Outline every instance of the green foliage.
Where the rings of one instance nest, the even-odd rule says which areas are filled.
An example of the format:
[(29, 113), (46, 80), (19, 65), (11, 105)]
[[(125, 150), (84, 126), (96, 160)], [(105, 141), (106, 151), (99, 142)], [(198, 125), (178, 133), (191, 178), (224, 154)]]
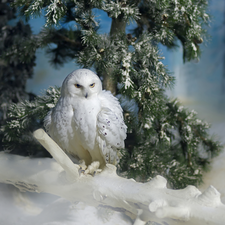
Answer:
[[(48, 155), (34, 140), (32, 136), (32, 132), (39, 128), (43, 126), (43, 119), (47, 114), (49, 110), (55, 106), (60, 95), (60, 90), (57, 88), (50, 87), (43, 96), (38, 96), (32, 101), (27, 100), (16, 104), (12, 104), (9, 110), (8, 119), (6, 125), (2, 126), (2, 131), (4, 134), (3, 142), (7, 150), (13, 151), (20, 152), (21, 148), (25, 146), (29, 146), (28, 148), (24, 148), (28, 151), (28, 154), (35, 155), (42, 155), (40, 154)], [(26, 152), (23, 153), (26, 154)]]
[[(9, 21), (15, 18), (15, 8), (11, 8), (8, 4), (12, 1), (1, 1), (0, 4), (0, 126), (5, 124), (7, 117), (9, 107), (11, 103), (17, 103), (25, 99), (31, 99), (34, 95), (31, 93), (26, 93), (25, 89), (27, 79), (32, 77), (35, 58), (35, 54), (36, 48), (32, 50), (27, 48), (26, 43), (30, 41), (32, 36), (31, 30), (29, 25), (25, 24), (21, 21), (17, 21), (14, 25), (9, 25)], [(0, 128), (0, 149), (2, 149), (2, 142), (3, 134)]]
[[(24, 40), (24, 45), (18, 46), (19, 52), (11, 51), (12, 54), (7, 53), (8, 60), (15, 56), (20, 56), (25, 62), (27, 53), (41, 47), (47, 47), (47, 52), (53, 65), (59, 66), (70, 60), (74, 59), (82, 67), (94, 69), (103, 80), (103, 85), (118, 96), (124, 109), (124, 115), (128, 129), (128, 136), (126, 142), (126, 150), (123, 154), (119, 167), (120, 172), (129, 177), (135, 177), (143, 181), (149, 180), (156, 175), (160, 174), (167, 178), (170, 185), (174, 188), (184, 187), (188, 184), (196, 184), (201, 182), (202, 173), (209, 163), (210, 157), (216, 155), (222, 147), (208, 135), (208, 124), (198, 119), (194, 111), (189, 111), (183, 107), (175, 100), (169, 100), (164, 92), (167, 87), (172, 87), (174, 79), (163, 64), (163, 58), (157, 47), (158, 42), (170, 48), (176, 47), (178, 39), (182, 42), (184, 52), (183, 61), (199, 58), (200, 52), (199, 46), (206, 37), (205, 27), (209, 21), (209, 16), (206, 12), (207, 6), (207, 0), (192, 0), (188, 1), (178, 0), (125, 1), (81, 0), (77, 1), (61, 0), (46, 1), (42, 0), (14, 0), (13, 5), (19, 7), (21, 13), (29, 17), (44, 14), (46, 18), (45, 28), (37, 35), (33, 35), (31, 39)], [(47, 91), (45, 96), (38, 97), (33, 101), (27, 101), (12, 105), (10, 109), (10, 117), (7, 123), (3, 128), (5, 144), (17, 146), (25, 143), (34, 144), (30, 134), (33, 130), (41, 126), (44, 117), (49, 109), (55, 105), (59, 96), (59, 90), (52, 88)], [(101, 21), (96, 17), (102, 10), (112, 19), (111, 28), (109, 34), (100, 34)], [(127, 32), (126, 27), (132, 21), (134, 25), (132, 31)]]
[(187, 184), (192, 185), (200, 184), (203, 171), (208, 167), (211, 157), (215, 156), (221, 151), (222, 147), (219, 143), (212, 139), (208, 134), (209, 124), (197, 118), (197, 113), (192, 110), (191, 112), (185, 108), (176, 100), (167, 100), (160, 103), (160, 108), (158, 107), (154, 113), (151, 113), (152, 118), (148, 120), (139, 134), (139, 145), (134, 147), (132, 150), (123, 152), (123, 156), (120, 165), (120, 171), (124, 173), (129, 177), (135, 177), (141, 179), (141, 181), (149, 180), (159, 174), (167, 178), (170, 186), (174, 188), (184, 188)]
[(137, 25), (132, 33), (134, 36), (138, 37), (146, 31), (155, 39), (156, 43), (160, 42), (170, 48), (176, 46), (177, 39), (180, 40), (183, 46), (183, 61), (199, 58), (201, 52), (199, 46), (207, 37), (206, 26), (209, 24), (210, 18), (206, 11), (208, 5), (206, 0), (199, 1), (195, 0), (186, 1), (180, 0), (174, 1), (170, 0), (138, 1), (133, 0), (128, 2), (124, 1), (97, 0), (93, 1), (80, 1), (58, 0), (51, 1), (37, 0), (30, 1), (20, 0), (15, 0), (12, 5), (20, 7), (21, 13), (29, 18), (31, 16), (39, 16), (44, 13), (46, 20), (46, 27), (54, 25), (60, 25), (61, 22), (67, 23), (74, 21), (83, 35), (82, 39), (92, 38), (96, 37), (95, 40), (97, 40), (96, 29), (100, 26), (92, 10), (95, 8), (106, 11), (109, 17), (117, 19), (121, 21), (132, 21)]
[(177, 0), (179, 1), (163, 0), (156, 0), (152, 1), (141, 1), (139, 8), (141, 13), (140, 20), (137, 20), (138, 26), (135, 30), (135, 34), (138, 35), (144, 31), (144, 27), (147, 27), (148, 32), (154, 35), (157, 41), (169, 47), (173, 47), (176, 46), (176, 40), (179, 39), (183, 46), (183, 59), (184, 61), (198, 58), (200, 54), (200, 50), (199, 46), (207, 36), (206, 27), (209, 23), (210, 18), (206, 11), (208, 5), (208, 1), (204, 0), (199, 1), (195, 0), (187, 1)]

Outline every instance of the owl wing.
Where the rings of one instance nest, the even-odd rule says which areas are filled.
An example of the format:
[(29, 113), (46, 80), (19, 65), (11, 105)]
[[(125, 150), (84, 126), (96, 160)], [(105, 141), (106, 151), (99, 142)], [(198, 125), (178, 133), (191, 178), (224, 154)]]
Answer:
[(124, 147), (124, 142), (126, 135), (127, 128), (124, 122), (123, 118), (122, 109), (117, 98), (116, 98), (108, 91), (103, 91), (99, 96), (101, 103), (101, 109), (97, 116), (97, 141), (102, 155), (106, 163), (117, 164), (119, 160), (119, 155), (118, 151)]
[(47, 133), (50, 134), (50, 126), (52, 122), (51, 115), (52, 117), (52, 110), (50, 110), (47, 114), (45, 118), (44, 119), (44, 126)]

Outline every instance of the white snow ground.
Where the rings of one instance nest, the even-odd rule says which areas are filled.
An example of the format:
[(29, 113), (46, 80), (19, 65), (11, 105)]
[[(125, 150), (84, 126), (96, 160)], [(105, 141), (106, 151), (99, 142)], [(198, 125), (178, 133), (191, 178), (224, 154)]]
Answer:
[[(116, 212), (100, 207), (96, 208), (88, 206), (81, 202), (73, 203), (54, 195), (43, 193), (21, 192), (14, 186), (7, 184), (0, 184), (0, 225), (104, 225), (131, 225), (132, 221), (122, 213)], [(225, 171), (225, 150), (220, 155), (212, 160), (212, 170), (204, 175), (204, 184), (200, 186), (200, 190), (205, 190), (209, 185), (213, 185), (221, 194), (222, 201), (225, 203), (225, 181), (224, 177)], [(216, 130), (220, 135), (225, 133), (225, 123), (220, 123), (213, 127), (212, 130)], [(191, 223), (177, 223), (178, 221), (171, 222), (171, 221), (164, 222), (161, 224), (171, 224), (169, 225), (182, 224), (187, 225)]]
[[(78, 203), (73, 203), (54, 195), (42, 193), (37, 193), (21, 192), (13, 186), (8, 184), (0, 184), (0, 225), (104, 225), (131, 225), (132, 221), (122, 213), (112, 211), (101, 207), (95, 208), (84, 204), (80, 202)], [(225, 181), (224, 177), (225, 171), (225, 149), (220, 155), (212, 160), (212, 169), (204, 175), (204, 184), (200, 186), (200, 190), (205, 190), (209, 185), (213, 185), (221, 194), (222, 202), (225, 203)], [(219, 137), (223, 144), (225, 144), (225, 123), (223, 119), (219, 121), (215, 121), (210, 131)], [(165, 225), (169, 224), (172, 225), (179, 224), (188, 225), (191, 223), (179, 223), (176, 221), (171, 222), (171, 220), (161, 224)]]
[(0, 184), (0, 225), (103, 225), (131, 225), (132, 223), (130, 219), (121, 213), (112, 211), (108, 209), (100, 208), (96, 208), (88, 206), (80, 202), (78, 203), (72, 203), (66, 200), (50, 194), (40, 193), (41, 194), (35, 193), (21, 192), (16, 188), (11, 185), (5, 184)]
[[(209, 185), (213, 185), (221, 194), (221, 199), (224, 204), (225, 204), (225, 147), (224, 147), (223, 151), (216, 157), (212, 159), (210, 171), (204, 174), (204, 180), (203, 178), (204, 183), (198, 188), (202, 191), (206, 189)], [(217, 134), (221, 143), (225, 146), (225, 126), (225, 122), (221, 121), (221, 122), (214, 123), (211, 129), (212, 133), (213, 133)]]

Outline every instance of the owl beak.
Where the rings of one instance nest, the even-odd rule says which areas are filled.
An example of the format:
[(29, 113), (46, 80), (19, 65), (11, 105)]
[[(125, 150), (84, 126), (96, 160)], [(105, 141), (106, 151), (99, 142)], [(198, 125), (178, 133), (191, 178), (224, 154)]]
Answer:
[(85, 88), (83, 88), (82, 92), (83, 96), (87, 99), (89, 95), (89, 93), (87, 89)]

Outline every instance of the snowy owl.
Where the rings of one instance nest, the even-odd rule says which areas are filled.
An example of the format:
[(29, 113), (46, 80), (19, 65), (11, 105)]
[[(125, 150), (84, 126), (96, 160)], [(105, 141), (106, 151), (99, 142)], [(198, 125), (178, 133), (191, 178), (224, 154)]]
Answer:
[(56, 105), (48, 114), (45, 118), (44, 123), (47, 132), (58, 145), (67, 153), (81, 160), (84, 160), (86, 165), (89, 165), (93, 162), (98, 161), (101, 169), (108, 163), (116, 165), (119, 159), (118, 150), (124, 148), (124, 141), (126, 137), (126, 132), (127, 128), (123, 119), (122, 109), (117, 99), (108, 91), (102, 90), (102, 85), (98, 76), (93, 72), (87, 69), (78, 69), (69, 74), (64, 81), (61, 88), (61, 95)]

